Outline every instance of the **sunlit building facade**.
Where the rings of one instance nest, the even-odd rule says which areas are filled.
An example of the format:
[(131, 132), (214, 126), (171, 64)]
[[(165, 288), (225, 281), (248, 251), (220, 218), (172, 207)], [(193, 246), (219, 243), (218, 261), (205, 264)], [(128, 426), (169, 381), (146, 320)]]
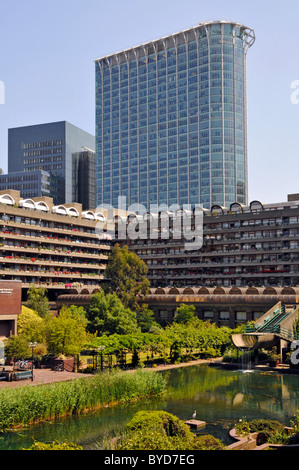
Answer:
[(246, 79), (246, 60), (247, 50), (255, 41), (254, 31), (240, 24), (222, 21), (201, 24), (185, 31), (96, 60), (96, 155), (97, 205), (110, 204), (116, 208), (119, 195), (126, 197), (127, 207), (137, 203), (149, 208), (158, 205), (192, 205), (201, 204), (207, 209), (216, 204), (227, 206), (234, 202), (248, 203)]

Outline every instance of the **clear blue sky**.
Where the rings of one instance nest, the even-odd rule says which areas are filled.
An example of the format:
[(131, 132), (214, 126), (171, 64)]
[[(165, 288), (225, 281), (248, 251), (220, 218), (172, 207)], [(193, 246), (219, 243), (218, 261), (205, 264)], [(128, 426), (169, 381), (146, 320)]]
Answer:
[(8, 1), (0, 0), (1, 25), (0, 30), (0, 79), (5, 85), (5, 104), (0, 105), (0, 166), (7, 172), (7, 128), (34, 124), (65, 120), (93, 134), (95, 126), (95, 85), (94, 60), (105, 55), (143, 43), (196, 25), (200, 22), (216, 19), (233, 20), (254, 28), (256, 35), (256, 44), (248, 51), (247, 69), (248, 125), (249, 181), (249, 200), (258, 199), (266, 203), (286, 200), (287, 194), (299, 191), (299, 106), (291, 103), (291, 83), (299, 78), (299, 2), (295, 0), (276, 1), (254, 0), (247, 2), (228, 0), (77, 0), (20, 0)]

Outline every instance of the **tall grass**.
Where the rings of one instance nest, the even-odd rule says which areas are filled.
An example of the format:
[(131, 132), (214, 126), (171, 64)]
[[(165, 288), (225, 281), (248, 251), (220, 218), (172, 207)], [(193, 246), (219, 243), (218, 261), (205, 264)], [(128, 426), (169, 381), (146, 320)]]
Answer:
[(0, 394), (0, 432), (45, 420), (50, 420), (70, 414), (74, 415), (112, 403), (118, 403), (135, 400), (139, 398), (161, 394), (165, 389), (165, 381), (161, 374), (151, 371), (139, 370), (133, 373), (113, 372), (107, 372), (88, 378), (81, 378), (66, 382), (60, 382), (47, 385), (26, 386), (13, 389), (1, 389)]

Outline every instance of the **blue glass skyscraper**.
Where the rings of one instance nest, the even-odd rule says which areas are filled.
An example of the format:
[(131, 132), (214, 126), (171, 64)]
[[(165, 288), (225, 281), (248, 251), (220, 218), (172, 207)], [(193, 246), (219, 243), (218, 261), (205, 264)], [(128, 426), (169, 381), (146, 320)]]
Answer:
[(201, 204), (207, 209), (216, 204), (227, 206), (235, 201), (246, 205), (248, 189), (247, 158), (246, 61), (247, 50), (255, 41), (254, 30), (239, 24), (223, 21), (201, 23), (190, 29), (96, 60), (96, 161), (97, 205), (105, 203), (117, 207), (119, 196), (126, 196), (127, 206), (138, 203), (149, 209), (154, 205)]

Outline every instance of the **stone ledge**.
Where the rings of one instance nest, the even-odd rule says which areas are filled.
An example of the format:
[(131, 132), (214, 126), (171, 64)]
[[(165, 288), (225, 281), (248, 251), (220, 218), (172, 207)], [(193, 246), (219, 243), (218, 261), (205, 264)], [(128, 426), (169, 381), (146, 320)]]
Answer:
[(206, 426), (206, 422), (205, 421), (201, 421), (192, 419), (192, 420), (185, 421), (185, 425), (186, 424), (192, 428), (200, 429), (205, 427)]
[[(225, 450), (269, 450), (273, 449), (288, 450), (299, 450), (299, 444), (287, 445), (266, 443), (259, 445), (257, 443), (258, 432), (251, 433), (248, 438), (244, 437), (239, 437), (236, 432), (234, 427), (229, 433), (231, 438), (238, 441), (228, 446), (227, 446)], [(293, 428), (285, 427), (286, 431), (289, 432)]]

